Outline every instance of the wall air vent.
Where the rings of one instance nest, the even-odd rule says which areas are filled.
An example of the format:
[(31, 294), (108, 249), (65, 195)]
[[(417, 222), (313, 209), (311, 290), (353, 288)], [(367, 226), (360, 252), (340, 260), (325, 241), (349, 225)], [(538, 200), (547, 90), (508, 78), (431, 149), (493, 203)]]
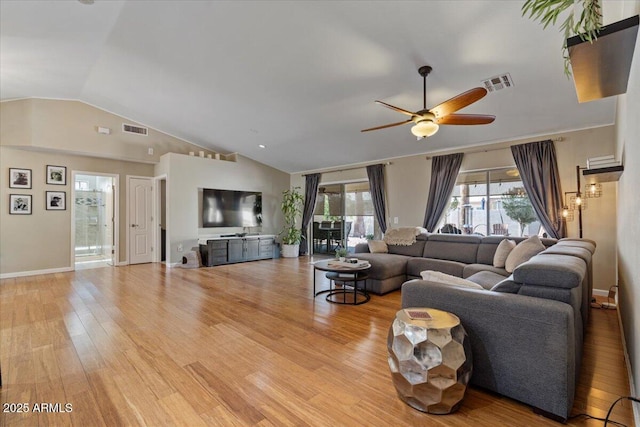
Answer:
[(123, 132), (146, 136), (148, 136), (148, 128), (129, 124), (123, 123)]
[(505, 73), (500, 75), (492, 77), (483, 81), (484, 86), (488, 92), (492, 92), (507, 88), (513, 87), (513, 82), (511, 77), (509, 73)]

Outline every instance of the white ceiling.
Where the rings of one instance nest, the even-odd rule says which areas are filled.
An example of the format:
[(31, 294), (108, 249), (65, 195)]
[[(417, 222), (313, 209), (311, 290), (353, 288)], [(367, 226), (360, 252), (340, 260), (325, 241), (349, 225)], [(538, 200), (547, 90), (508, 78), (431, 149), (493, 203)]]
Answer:
[[(97, 0), (90, 6), (76, 1), (1, 1), (0, 92), (2, 100), (29, 97), (77, 99), (210, 149), (238, 153), (290, 173), (530, 137), (606, 125), (614, 123), (615, 97), (578, 105), (572, 80), (564, 77), (560, 30), (542, 26), (521, 16), (522, 1), (322, 1), (125, 1)], [(416, 71), (421, 64), (434, 67), (427, 81), (427, 107), (432, 107), (449, 98), (480, 84), (482, 80), (509, 71), (515, 87), (494, 93), (459, 112), (496, 115), (495, 123), (482, 126), (443, 126), (435, 136), (418, 142), (411, 134), (409, 125), (365, 133), (359, 130), (403, 120), (407, 117), (373, 103), (377, 99), (415, 112), (422, 108), (422, 79)], [(621, 1), (605, 3), (605, 23), (620, 20)]]

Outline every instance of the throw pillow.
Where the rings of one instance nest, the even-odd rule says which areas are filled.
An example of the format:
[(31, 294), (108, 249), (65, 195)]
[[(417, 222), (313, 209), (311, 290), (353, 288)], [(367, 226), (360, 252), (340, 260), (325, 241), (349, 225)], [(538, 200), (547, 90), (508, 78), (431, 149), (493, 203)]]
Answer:
[(426, 270), (421, 272), (421, 277), (425, 280), (436, 282), (444, 284), (451, 285), (466, 287), (483, 290), (485, 289), (482, 286), (469, 280), (464, 279), (459, 277), (450, 275), (437, 271), (430, 270)]
[(499, 268), (504, 268), (507, 257), (516, 246), (516, 241), (508, 239), (503, 239), (498, 246), (494, 255), (493, 262), (493, 266)]
[(368, 245), (370, 253), (388, 253), (388, 248), (387, 243), (381, 240), (369, 240)]
[(545, 247), (540, 240), (538, 236), (533, 236), (516, 245), (516, 246), (509, 254), (505, 262), (505, 268), (507, 272), (512, 273), (514, 269), (531, 258), (535, 255), (545, 250)]

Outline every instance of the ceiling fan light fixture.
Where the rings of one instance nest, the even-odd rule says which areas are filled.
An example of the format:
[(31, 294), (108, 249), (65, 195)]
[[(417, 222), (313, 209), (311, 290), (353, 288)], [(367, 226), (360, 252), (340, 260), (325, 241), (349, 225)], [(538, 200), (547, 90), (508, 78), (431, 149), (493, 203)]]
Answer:
[(415, 124), (411, 129), (412, 134), (418, 137), (424, 138), (429, 137), (435, 134), (439, 130), (439, 125), (429, 120), (422, 120)]

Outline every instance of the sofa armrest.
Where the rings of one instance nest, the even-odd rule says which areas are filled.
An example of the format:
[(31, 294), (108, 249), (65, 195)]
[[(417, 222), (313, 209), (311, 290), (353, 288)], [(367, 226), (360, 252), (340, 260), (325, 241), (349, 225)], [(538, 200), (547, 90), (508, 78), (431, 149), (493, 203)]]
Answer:
[(526, 403), (542, 410), (566, 419), (573, 404), (577, 371), (575, 326), (573, 309), (570, 305), (557, 301), (519, 295), (457, 287), (421, 280), (411, 280), (402, 285), (402, 307), (429, 307), (451, 312), (458, 316), (469, 337), (472, 349), (474, 364), (472, 383)]

